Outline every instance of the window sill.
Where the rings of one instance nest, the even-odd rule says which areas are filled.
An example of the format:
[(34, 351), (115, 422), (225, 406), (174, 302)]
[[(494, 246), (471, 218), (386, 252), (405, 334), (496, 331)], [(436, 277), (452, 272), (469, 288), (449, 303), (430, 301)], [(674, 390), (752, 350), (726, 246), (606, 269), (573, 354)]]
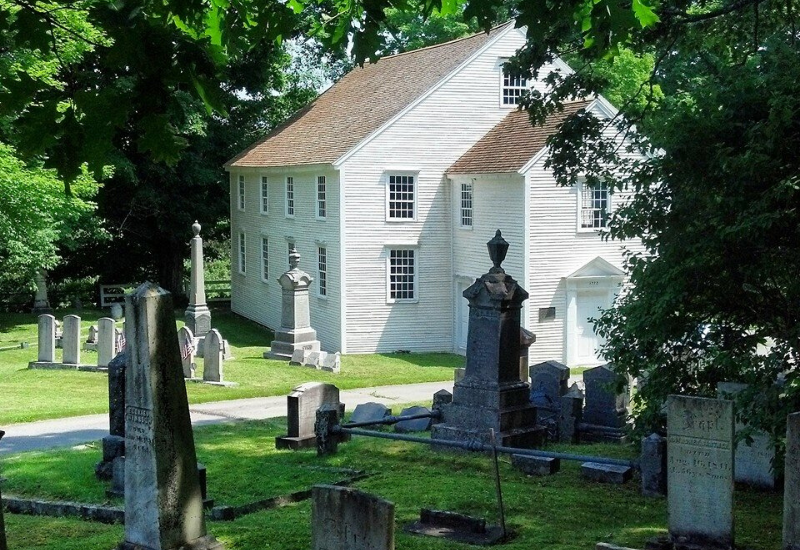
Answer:
[(316, 297), (320, 300), (327, 301), (329, 296), (325, 295), (316, 294)]
[(387, 305), (404, 304), (415, 304), (419, 303), (419, 299), (414, 299), (412, 300), (387, 300)]
[(417, 222), (417, 218), (388, 218), (388, 217), (385, 219), (386, 223), (391, 223), (393, 224), (398, 223), (402, 223)]
[(295, 215), (285, 214), (285, 219), (295, 219)]
[(459, 230), (468, 231), (473, 231), (475, 227), (471, 226), (459, 226)]

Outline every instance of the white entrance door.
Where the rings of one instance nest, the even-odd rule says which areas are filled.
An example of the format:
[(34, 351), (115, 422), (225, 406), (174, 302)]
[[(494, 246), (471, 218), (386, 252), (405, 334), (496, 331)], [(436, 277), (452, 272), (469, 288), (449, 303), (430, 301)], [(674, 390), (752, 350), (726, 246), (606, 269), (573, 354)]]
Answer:
[(593, 323), (588, 319), (600, 317), (600, 308), (606, 308), (608, 296), (607, 292), (597, 293), (579, 292), (577, 296), (577, 313), (575, 337), (575, 344), (577, 353), (576, 364), (596, 364), (600, 362), (597, 351), (604, 340), (595, 333)]
[(456, 337), (456, 346), (459, 353), (465, 354), (467, 342), (469, 317), (469, 307), (467, 299), (463, 297), (463, 292), (471, 285), (466, 282), (458, 282), (456, 285), (457, 296), (456, 297), (457, 302)]

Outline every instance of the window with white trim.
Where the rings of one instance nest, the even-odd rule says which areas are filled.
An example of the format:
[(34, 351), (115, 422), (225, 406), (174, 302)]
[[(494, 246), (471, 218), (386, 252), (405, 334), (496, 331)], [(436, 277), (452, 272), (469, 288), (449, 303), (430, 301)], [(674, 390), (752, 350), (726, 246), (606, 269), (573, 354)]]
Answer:
[(327, 214), (326, 195), (326, 176), (317, 176), (317, 218), (321, 219), (325, 219)]
[(600, 229), (606, 227), (610, 201), (609, 190), (607, 183), (601, 183), (593, 186), (583, 183), (581, 187), (579, 195), (579, 227), (582, 229)]
[(470, 182), (461, 184), (460, 203), (460, 226), (466, 228), (471, 228), (473, 224), (473, 184)]
[(416, 250), (412, 249), (389, 249), (388, 254), (388, 302), (409, 302), (417, 300), (416, 283)]
[(318, 247), (317, 251), (318, 255), (318, 283), (317, 288), (319, 296), (327, 296), (327, 249), (324, 247)]
[(286, 177), (285, 198), (285, 212), (287, 217), (294, 217), (295, 213), (294, 185), (293, 177)]
[(239, 232), (239, 241), (238, 264), (238, 270), (240, 274), (246, 274), (246, 237), (244, 232)]
[(390, 174), (388, 177), (388, 189), (387, 218), (393, 220), (415, 220), (415, 175)]
[(523, 95), (528, 89), (528, 82), (526, 78), (518, 75), (516, 76), (512, 74), (506, 69), (504, 68), (502, 72), (502, 95), (501, 99), (502, 105), (518, 105)]
[(261, 176), (261, 214), (267, 214), (269, 209), (269, 199), (268, 176)]
[(268, 281), (269, 269), (268, 253), (269, 249), (268, 237), (262, 237), (261, 242), (261, 276), (263, 281)]
[(238, 210), (245, 210), (245, 179), (244, 175), (239, 175), (238, 180)]

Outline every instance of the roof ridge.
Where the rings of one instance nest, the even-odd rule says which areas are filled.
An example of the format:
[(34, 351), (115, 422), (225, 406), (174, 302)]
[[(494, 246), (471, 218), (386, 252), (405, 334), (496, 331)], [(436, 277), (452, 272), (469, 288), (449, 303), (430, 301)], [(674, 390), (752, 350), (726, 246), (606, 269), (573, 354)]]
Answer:
[(385, 59), (389, 59), (413, 54), (425, 51), (463, 41), (490, 34), (506, 26), (514, 23), (513, 19), (501, 24), (495, 26), (491, 28), (487, 32), (482, 31), (458, 38), (453, 39), (448, 41), (423, 47), (378, 58), (374, 61), (369, 60), (369, 64), (373, 64)]

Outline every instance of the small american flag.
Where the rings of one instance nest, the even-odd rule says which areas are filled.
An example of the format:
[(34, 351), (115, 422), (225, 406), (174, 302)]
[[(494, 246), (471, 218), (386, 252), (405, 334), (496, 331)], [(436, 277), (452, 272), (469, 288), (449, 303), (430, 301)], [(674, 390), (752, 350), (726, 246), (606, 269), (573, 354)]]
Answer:
[(118, 351), (121, 351), (125, 349), (126, 345), (126, 340), (124, 334), (124, 332), (120, 332), (117, 337), (117, 347)]
[(195, 350), (192, 339), (190, 338), (186, 338), (182, 347), (181, 346), (181, 350), (182, 360), (186, 360)]

